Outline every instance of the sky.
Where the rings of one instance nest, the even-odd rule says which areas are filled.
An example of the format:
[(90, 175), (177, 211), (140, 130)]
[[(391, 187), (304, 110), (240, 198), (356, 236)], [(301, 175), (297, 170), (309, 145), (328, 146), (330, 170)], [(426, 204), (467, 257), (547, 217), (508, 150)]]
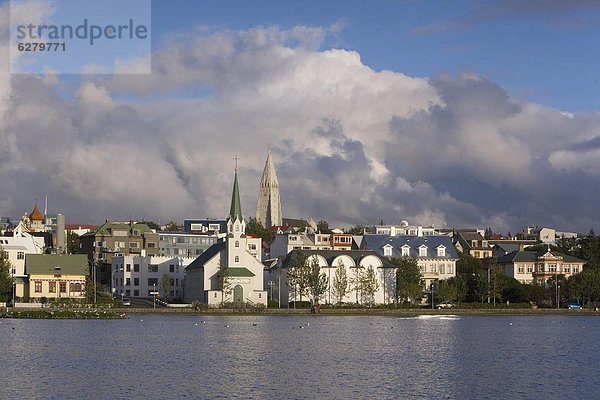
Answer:
[[(61, 75), (49, 70), (39, 74), (10, 75), (9, 2), (0, 2), (0, 216), (20, 217), (48, 194), (49, 212), (66, 214), (67, 223), (97, 223), (107, 219), (147, 219), (164, 222), (200, 217), (224, 217), (228, 211), (233, 179), (234, 156), (238, 155), (242, 208), (246, 217), (254, 216), (260, 176), (268, 151), (273, 155), (279, 179), (284, 217), (324, 219), (340, 227), (405, 221), (439, 227), (490, 227), (504, 234), (530, 224), (583, 233), (600, 227), (600, 91), (595, 83), (600, 66), (600, 2), (592, 1), (529, 0), (481, 1), (232, 1), (152, 0), (152, 72), (148, 75)], [(47, 0), (26, 1), (27, 15), (44, 23), (52, 15)]]

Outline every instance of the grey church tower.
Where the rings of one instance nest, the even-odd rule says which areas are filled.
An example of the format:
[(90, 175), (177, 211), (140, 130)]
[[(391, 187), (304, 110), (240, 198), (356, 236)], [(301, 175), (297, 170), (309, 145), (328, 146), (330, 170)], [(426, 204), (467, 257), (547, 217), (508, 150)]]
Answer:
[(282, 213), (279, 190), (279, 184), (272, 158), (269, 151), (261, 179), (256, 214), (256, 218), (264, 227), (269, 228), (272, 226), (282, 226)]

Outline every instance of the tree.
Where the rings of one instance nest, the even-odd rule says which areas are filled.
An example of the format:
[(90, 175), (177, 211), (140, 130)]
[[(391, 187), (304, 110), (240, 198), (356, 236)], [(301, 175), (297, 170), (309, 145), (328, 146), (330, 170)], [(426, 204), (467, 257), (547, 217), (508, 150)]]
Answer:
[(353, 290), (355, 291), (356, 299), (356, 304), (359, 304), (359, 300), (362, 300), (363, 282), (363, 268), (358, 266), (357, 266), (353, 268), (354, 274), (354, 275), (350, 282)]
[(67, 249), (66, 249), (68, 254), (75, 254), (79, 253), (80, 248), (80, 244), (79, 235), (71, 231), (67, 231), (67, 235), (66, 239), (67, 241), (66, 245)]
[(338, 299), (338, 303), (341, 303), (343, 299), (346, 295), (348, 293), (349, 283), (346, 271), (346, 269), (341, 260), (340, 260), (336, 269), (332, 287), (335, 295)]
[(164, 228), (165, 231), (170, 231), (174, 232), (175, 231), (179, 231), (183, 228), (173, 221), (170, 221)]
[(363, 235), (364, 233), (365, 227), (361, 225), (357, 225), (353, 227), (351, 227), (348, 231), (347, 229), (347, 233), (354, 235)]
[(144, 220), (139, 222), (142, 224), (146, 224), (150, 229), (157, 230), (157, 231), (162, 229), (161, 228), (159, 224), (155, 222), (151, 221), (146, 221)]
[(320, 296), (326, 292), (328, 288), (328, 284), (326, 274), (321, 272), (318, 258), (315, 256), (313, 256), (308, 264), (307, 275), (307, 288), (315, 304), (318, 304)]
[(270, 229), (265, 228), (256, 218), (250, 218), (246, 226), (246, 233), (255, 235), (261, 238), (262, 241), (266, 243), (270, 243), (274, 237)]
[(307, 277), (308, 273), (307, 269), (308, 269), (307, 257), (302, 251), (297, 251), (295, 259), (293, 264), (288, 267), (288, 286), (293, 287), (294, 293), (294, 301), (296, 300), (296, 296), (299, 295), (301, 302), (302, 300), (302, 295), (306, 293), (306, 289), (308, 284)]
[(489, 281), (488, 286), (489, 295), (493, 300), (494, 307), (496, 304), (496, 299), (502, 301), (502, 297), (503, 291), (506, 281), (506, 276), (503, 268), (498, 265), (494, 263), (488, 266), (489, 272)]
[(221, 302), (223, 305), (225, 296), (226, 294), (228, 297), (231, 292), (231, 288), (230, 277), (226, 274), (225, 270), (219, 263), (219, 270), (217, 274), (218, 285), (220, 292), (221, 290), (222, 298)]
[(328, 222), (324, 220), (320, 220), (317, 224), (317, 231), (321, 233), (328, 233), (330, 232), (330, 228)]
[(172, 279), (170, 275), (166, 273), (164, 273), (161, 278), (160, 282), (163, 293), (163, 297), (166, 301), (170, 296), (173, 285)]
[(454, 280), (448, 280), (443, 280), (439, 282), (437, 293), (438, 297), (447, 302), (452, 302), (458, 299), (458, 289)]
[(393, 258), (389, 261), (397, 267), (396, 272), (396, 301), (407, 301), (412, 304), (416, 299), (421, 297), (422, 291), (420, 284), (422, 276), (418, 265), (416, 259), (412, 258)]
[(11, 264), (6, 254), (0, 246), (0, 297), (3, 297), (11, 292), (12, 286), (12, 281), (10, 272)]
[(378, 291), (380, 286), (377, 278), (376, 273), (372, 266), (369, 266), (362, 275), (362, 288), (364, 295), (368, 299), (368, 303), (372, 305), (374, 302), (374, 294)]

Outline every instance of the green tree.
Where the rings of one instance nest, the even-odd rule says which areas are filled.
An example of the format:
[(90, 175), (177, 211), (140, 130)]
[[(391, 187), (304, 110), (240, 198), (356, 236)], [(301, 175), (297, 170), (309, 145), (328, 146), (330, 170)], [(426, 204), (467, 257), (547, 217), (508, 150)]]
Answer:
[(437, 293), (438, 297), (447, 302), (455, 302), (458, 298), (458, 289), (455, 281), (443, 280), (439, 282)]
[(246, 233), (255, 235), (261, 238), (262, 241), (266, 243), (270, 243), (274, 237), (271, 230), (266, 228), (255, 218), (250, 218), (246, 225)]
[(407, 301), (412, 304), (422, 295), (422, 290), (420, 285), (422, 276), (418, 265), (416, 259), (412, 258), (393, 258), (389, 261), (397, 267), (396, 272), (396, 301)]
[(11, 263), (8, 259), (6, 252), (0, 247), (0, 297), (4, 297), (3, 301), (6, 300), (6, 296), (11, 292), (12, 286), (12, 281), (10, 271), (11, 267)]
[(312, 256), (308, 264), (307, 273), (307, 288), (315, 304), (318, 304), (320, 296), (324, 294), (327, 291), (328, 287), (327, 277), (325, 273), (321, 271), (318, 258), (316, 256)]
[(489, 270), (489, 279), (488, 286), (489, 296), (492, 298), (494, 306), (496, 305), (496, 300), (502, 301), (502, 297), (504, 286), (506, 282), (506, 276), (503, 268), (495, 264), (491, 264), (488, 266)]
[(356, 225), (347, 230), (346, 234), (347, 233), (354, 235), (363, 235), (364, 233), (365, 227), (361, 225)]
[(160, 282), (163, 293), (163, 298), (166, 300), (170, 298), (172, 287), (173, 289), (173, 281), (170, 275), (166, 273), (164, 273), (161, 278)]
[(350, 281), (351, 286), (355, 293), (356, 304), (358, 304), (362, 301), (363, 283), (364, 282), (363, 275), (363, 267), (357, 266), (353, 268), (353, 276)]
[(362, 290), (364, 295), (367, 299), (367, 302), (372, 306), (374, 302), (374, 294), (378, 291), (380, 287), (375, 270), (372, 266), (369, 266), (362, 275)]
[(330, 232), (330, 228), (328, 222), (324, 220), (320, 220), (317, 224), (317, 231), (321, 233), (328, 233)]
[(66, 249), (68, 254), (75, 254), (79, 253), (80, 248), (80, 244), (79, 235), (71, 231), (67, 231), (67, 238), (66, 236), (67, 244), (66, 242), (67, 249)]
[(338, 303), (341, 303), (344, 298), (348, 292), (349, 287), (349, 283), (346, 271), (346, 269), (341, 260), (340, 260), (336, 269), (334, 277), (332, 286), (335, 296), (337, 297)]
[(217, 274), (218, 286), (222, 296), (221, 302), (223, 305), (225, 296), (226, 294), (228, 297), (231, 292), (231, 282), (230, 277), (226, 273), (226, 269), (219, 264), (219, 270)]
[(287, 274), (288, 280), (288, 287), (293, 288), (294, 294), (294, 302), (299, 295), (299, 300), (302, 301), (302, 297), (306, 292), (308, 285), (308, 264), (306, 255), (302, 252), (298, 251), (293, 262), (288, 268)]
[(161, 230), (161, 228), (159, 224), (155, 222), (151, 221), (147, 221), (143, 220), (144, 221), (140, 221), (140, 223), (145, 224), (151, 229), (158, 230), (156, 231)]
[(172, 232), (177, 231), (181, 231), (182, 229), (182, 227), (173, 221), (170, 221), (164, 228), (165, 231), (170, 231)]

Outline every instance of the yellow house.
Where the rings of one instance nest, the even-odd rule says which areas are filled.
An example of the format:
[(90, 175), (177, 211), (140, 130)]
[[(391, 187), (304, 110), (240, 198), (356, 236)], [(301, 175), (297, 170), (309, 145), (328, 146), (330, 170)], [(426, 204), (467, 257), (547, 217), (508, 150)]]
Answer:
[(25, 269), (27, 277), (26, 293), (32, 298), (85, 298), (85, 285), (88, 268), (87, 255), (60, 255), (38, 254), (27, 254), (25, 260)]

